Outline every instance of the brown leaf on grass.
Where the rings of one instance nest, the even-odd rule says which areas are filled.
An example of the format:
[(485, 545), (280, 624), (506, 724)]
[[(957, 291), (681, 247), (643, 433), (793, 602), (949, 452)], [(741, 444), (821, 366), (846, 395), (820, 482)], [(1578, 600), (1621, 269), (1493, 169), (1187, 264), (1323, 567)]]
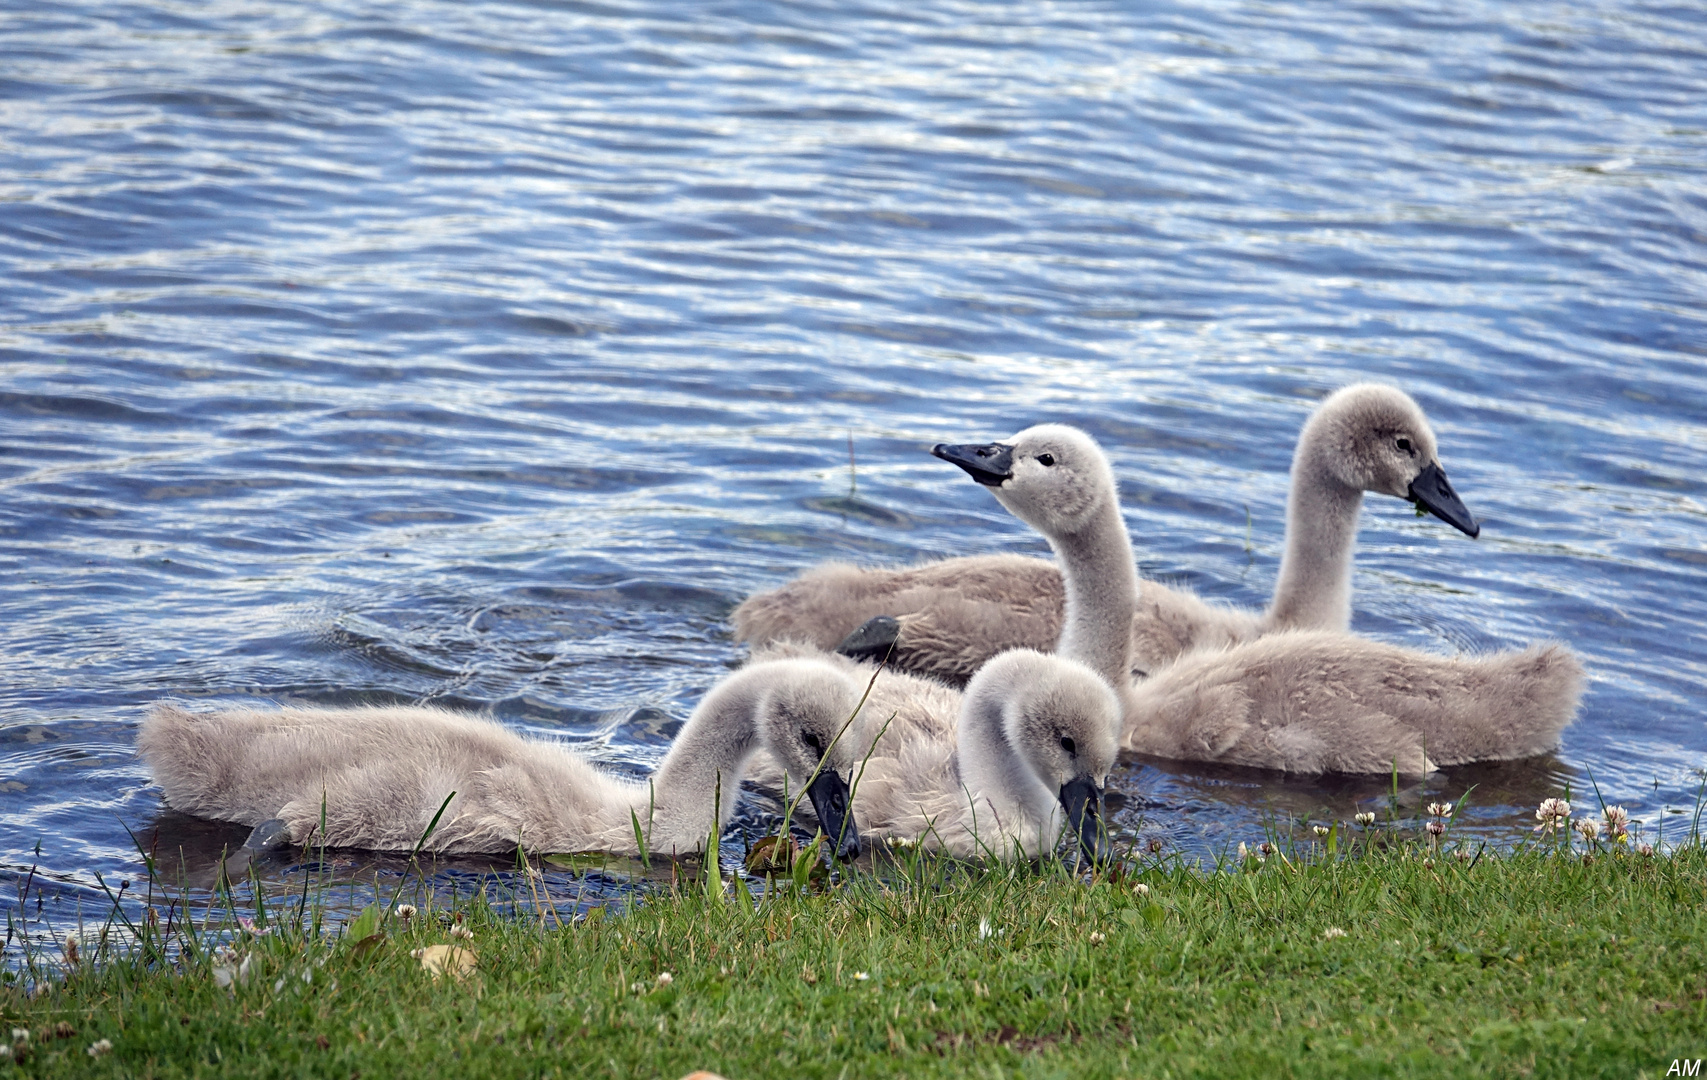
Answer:
[(798, 850), (792, 839), (778, 835), (772, 835), (761, 839), (750, 848), (745, 859), (745, 867), (748, 872), (755, 875), (786, 874), (791, 871)]
[(412, 951), (411, 955), (419, 959), (422, 966), (436, 980), (443, 974), (448, 973), (458, 980), (463, 979), (474, 970), (477, 964), (477, 957), (470, 951), (451, 945), (434, 945)]

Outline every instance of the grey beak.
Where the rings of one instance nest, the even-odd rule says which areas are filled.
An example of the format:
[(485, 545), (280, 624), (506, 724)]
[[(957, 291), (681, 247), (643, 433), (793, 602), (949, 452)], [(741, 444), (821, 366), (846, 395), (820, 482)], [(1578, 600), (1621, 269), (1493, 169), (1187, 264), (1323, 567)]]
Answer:
[(807, 789), (822, 830), (829, 839), (836, 858), (846, 860), (857, 858), (861, 851), (858, 830), (850, 808), (849, 790), (847, 784), (833, 769), (824, 768)]
[(1089, 777), (1078, 777), (1063, 785), (1059, 793), (1059, 799), (1066, 812), (1069, 824), (1076, 834), (1081, 852), (1092, 864), (1101, 865), (1113, 862), (1113, 849), (1103, 824), (1102, 803), (1102, 792)]
[(1408, 487), (1408, 497), (1418, 505), (1473, 538), (1479, 535), (1480, 526), (1450, 484), (1444, 471), (1437, 463), (1430, 462), (1417, 476)]
[(1013, 447), (1005, 444), (992, 443), (988, 444), (938, 444), (930, 451), (934, 456), (959, 466), (980, 484), (997, 487), (1012, 477), (1012, 459)]

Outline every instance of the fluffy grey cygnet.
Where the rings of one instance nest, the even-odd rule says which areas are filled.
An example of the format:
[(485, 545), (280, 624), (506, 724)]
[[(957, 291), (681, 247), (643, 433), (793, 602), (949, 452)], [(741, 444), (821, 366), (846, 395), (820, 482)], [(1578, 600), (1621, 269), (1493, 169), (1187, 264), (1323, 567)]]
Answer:
[[(868, 839), (902, 839), (963, 857), (1038, 858), (1054, 850), (1063, 833), (1076, 837), (1079, 854), (1093, 862), (1107, 861), (1111, 852), (1101, 803), (1107, 775), (1117, 758), (1118, 700), (1103, 679), (1082, 664), (1028, 650), (1012, 650), (988, 661), (968, 684), (959, 708), (956, 743), (895, 737), (891, 731), (878, 741), (855, 792), (854, 809)], [(881, 723), (881, 713), (868, 712), (867, 728)]]
[[(962, 692), (933, 680), (883, 671), (872, 684), (856, 731), (848, 733), (863, 758), (853, 796), (854, 814), (866, 839), (914, 840), (961, 857), (1038, 857), (1053, 849), (1064, 828), (1077, 837), (1080, 854), (1092, 861), (1105, 861), (1110, 853), (1102, 811), (1102, 792), (1118, 751), (1119, 701), (1104, 679), (1081, 663), (1029, 650), (1011, 650), (988, 661)], [(781, 770), (760, 756), (751, 777), (761, 789), (780, 789)], [(825, 656), (852, 676), (872, 670), (850, 658)], [(805, 654), (809, 647), (790, 642), (772, 648), (764, 655)]]
[[(826, 762), (807, 790), (827, 833), (840, 839), (838, 854), (849, 858), (860, 851), (857, 829), (847, 810), (849, 777), (860, 757), (842, 730), (853, 717), (864, 685), (833, 664), (796, 658), (746, 666), (714, 687), (693, 712), (649, 782), (612, 777), (558, 743), (520, 737), (492, 720), (428, 707), (232, 709), (194, 713), (164, 702), (143, 724), (138, 749), (173, 808), (195, 816), (253, 825), (282, 818), (292, 842), (396, 851), (412, 850), (448, 794), (456, 792), (425, 849), (448, 853), (603, 851), (636, 855), (635, 817), (653, 853), (678, 854), (699, 850), (733, 811), (748, 762), (762, 748), (782, 762), (797, 791)], [(319, 835), (324, 800), (325, 836)]]
[[(1346, 387), (1323, 400), (1301, 431), (1292, 469), (1285, 552), (1271, 605), (1263, 613), (1208, 603), (1186, 590), (1145, 580), (1130, 615), (1134, 673), (1144, 674), (1193, 649), (1222, 647), (1283, 629), (1345, 630), (1349, 627), (1353, 549), (1364, 491), (1410, 499), (1473, 537), (1480, 528), (1448, 483), (1438, 460), (1436, 439), (1421, 408), (1401, 390), (1373, 383)], [(950, 559), (902, 569), (863, 568), (835, 562), (820, 566), (780, 588), (748, 598), (733, 614), (736, 639), (756, 646), (789, 638), (832, 650), (872, 616), (895, 616), (899, 625), (889, 666), (961, 684), (989, 657), (1008, 648), (1055, 649), (1064, 623), (1065, 588), (1059, 568), (1048, 560), (1005, 554)]]
[[(1136, 682), (1132, 681), (1127, 611), (1139, 588), (1108, 462), (1089, 435), (1059, 424), (1026, 429), (1004, 444), (938, 448), (982, 482), (1008, 510), (1047, 536), (1061, 563), (1066, 583), (1066, 618), (1059, 651), (1092, 667), (1115, 687), (1123, 706), (1122, 749), (1159, 757), (1265, 767), (1299, 773), (1399, 771), (1415, 775), (1439, 766), (1531, 756), (1553, 748), (1578, 707), (1584, 676), (1580, 661), (1559, 643), (1481, 656), (1443, 657), (1376, 642), (1343, 632), (1286, 630), (1227, 647), (1192, 652)], [(1310, 582), (1326, 599), (1303, 596), (1301, 602), (1343, 608), (1344, 581), (1333, 574)]]

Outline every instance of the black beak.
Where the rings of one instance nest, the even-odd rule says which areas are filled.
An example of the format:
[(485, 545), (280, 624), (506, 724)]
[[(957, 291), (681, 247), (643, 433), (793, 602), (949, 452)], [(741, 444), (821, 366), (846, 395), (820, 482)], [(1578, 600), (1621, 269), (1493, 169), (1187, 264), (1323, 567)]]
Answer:
[(848, 786), (833, 769), (824, 768), (808, 788), (808, 793), (823, 832), (830, 840), (836, 858), (846, 860), (857, 858), (860, 853), (860, 841), (856, 825), (851, 812)]
[(980, 484), (997, 487), (1012, 477), (1012, 446), (998, 443), (982, 444), (938, 444), (930, 451), (934, 456), (959, 466)]
[(1452, 487), (1443, 469), (1436, 463), (1431, 462), (1417, 476), (1408, 487), (1408, 497), (1418, 505), (1473, 538), (1479, 536), (1480, 526)]
[(1060, 788), (1059, 799), (1066, 812), (1069, 824), (1077, 835), (1081, 852), (1091, 863), (1099, 865), (1113, 862), (1113, 850), (1106, 830), (1103, 826), (1102, 803), (1103, 792), (1087, 777), (1077, 777)]

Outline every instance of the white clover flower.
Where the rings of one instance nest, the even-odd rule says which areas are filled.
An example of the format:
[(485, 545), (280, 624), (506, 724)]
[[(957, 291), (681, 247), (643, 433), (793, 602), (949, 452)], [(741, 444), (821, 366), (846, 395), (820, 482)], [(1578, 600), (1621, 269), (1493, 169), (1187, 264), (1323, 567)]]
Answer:
[(103, 1038), (90, 1045), (87, 1049), (88, 1055), (93, 1058), (102, 1056), (112, 1051), (112, 1044), (110, 1040)]
[(670, 986), (673, 982), (673, 976), (670, 972), (666, 971), (658, 974), (655, 981), (659, 987), (665, 987)]
[(396, 915), (401, 919), (406, 922), (412, 919), (417, 913), (417, 909), (414, 905), (408, 904), (399, 904), (396, 909)]
[(1600, 822), (1594, 819), (1585, 817), (1577, 822), (1575, 827), (1578, 833), (1582, 835), (1586, 842), (1593, 842), (1597, 840), (1602, 830), (1602, 826)]
[(1604, 826), (1608, 836), (1620, 843), (1624, 842), (1627, 836), (1630, 819), (1628, 811), (1620, 805), (1604, 808)]
[(1458, 861), (1467, 862), (1473, 857), (1471, 852), (1463, 849), (1459, 849), (1454, 852), (1454, 856)]
[(474, 936), (473, 930), (463, 925), (457, 924), (449, 928), (449, 935), (454, 939), (472, 940)]
[(1444, 818), (1450, 816), (1453, 812), (1454, 808), (1453, 804), (1449, 803), (1434, 802), (1429, 804), (1427, 808), (1428, 814), (1433, 817)]
[(1372, 812), (1359, 812), (1354, 816), (1354, 820), (1358, 825), (1366, 827), (1372, 826), (1375, 822), (1376, 818), (1376, 814)]
[(1433, 837), (1437, 837), (1443, 834), (1446, 828), (1445, 824), (1441, 821), (1436, 820), (1434, 821), (1429, 821), (1425, 826), (1426, 831)]
[(1267, 841), (1265, 841), (1258, 846), (1259, 856), (1266, 857), (1273, 854), (1275, 850), (1274, 845)]
[(869, 974), (864, 971), (858, 971), (853, 973), (853, 978), (857, 981), (867, 981), (869, 978)]
[(244, 956), (239, 960), (234, 951), (228, 948), (223, 948), (216, 955), (216, 962), (210, 971), (218, 988), (229, 988), (236, 982), (245, 982), (250, 972), (253, 956)]
[(0, 1044), (0, 1061), (10, 1061), (14, 1056), (14, 1052), (13, 1047), (9, 1044)]
[(1536, 812), (1536, 819), (1539, 823), (1533, 831), (1538, 833), (1545, 832), (1550, 833), (1557, 829), (1568, 826), (1571, 810), (1569, 802), (1561, 799), (1550, 798), (1542, 801)]
[(1132, 890), (1135, 895), (1146, 896), (1150, 893), (1150, 887), (1146, 884), (1141, 882), (1134, 885)]
[(1324, 931), (1323, 936), (1324, 940), (1330, 940), (1347, 936), (1347, 931), (1341, 928), (1335, 927), (1331, 927)]
[(1655, 847), (1650, 843), (1643, 843), (1638, 846), (1637, 850), (1638, 854), (1647, 857), (1652, 857), (1655, 853)]
[(11, 1036), (14, 1043), (27, 1043), (30, 1039), (31, 1031), (26, 1028), (13, 1028), (11, 1031)]
[(1106, 940), (1106, 936), (1102, 933), (1092, 931), (1087, 938), (1092, 945), (1103, 944)]
[(1312, 827), (1315, 835), (1319, 837), (1326, 837), (1330, 834), (1331, 830), (1329, 826), (1321, 825), (1316, 825)]

